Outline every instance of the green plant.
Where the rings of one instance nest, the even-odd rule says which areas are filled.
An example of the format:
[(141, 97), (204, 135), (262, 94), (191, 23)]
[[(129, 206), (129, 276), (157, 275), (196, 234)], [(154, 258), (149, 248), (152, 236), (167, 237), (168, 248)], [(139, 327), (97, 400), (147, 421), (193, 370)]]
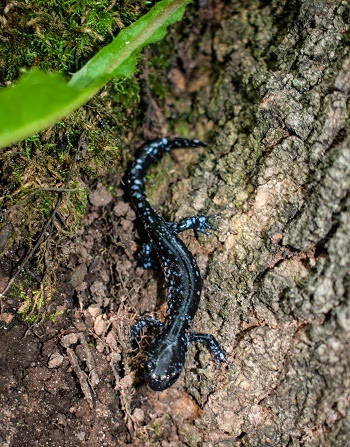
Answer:
[[(8, 145), (33, 134), (57, 122), (63, 117), (69, 114), (86, 102), (94, 95), (110, 80), (114, 78), (130, 76), (135, 68), (138, 54), (145, 45), (155, 42), (163, 38), (169, 25), (182, 18), (186, 5), (192, 0), (161, 0), (149, 12), (120, 32), (115, 39), (101, 50), (67, 82), (60, 73), (47, 73), (36, 69), (29, 72), (14, 86), (3, 89), (0, 93), (0, 147)], [(26, 156), (30, 156), (29, 150)]]

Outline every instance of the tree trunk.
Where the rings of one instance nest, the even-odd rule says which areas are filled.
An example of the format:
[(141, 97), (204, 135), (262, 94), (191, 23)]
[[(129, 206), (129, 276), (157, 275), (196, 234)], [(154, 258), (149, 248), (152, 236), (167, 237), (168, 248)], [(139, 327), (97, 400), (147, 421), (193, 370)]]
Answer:
[(349, 322), (350, 216), (349, 212), (350, 160), (349, 140), (345, 124), (350, 72), (346, 33), (347, 1), (301, 1), (247, 2), (232, 1), (225, 9), (213, 41), (214, 69), (221, 70), (207, 101), (208, 91), (198, 98), (203, 115), (213, 121), (215, 130), (213, 141), (200, 166), (202, 179), (210, 186), (203, 198), (203, 189), (193, 197), (192, 208), (199, 203), (221, 211), (219, 242), (213, 249), (206, 266), (204, 294), (196, 329), (216, 334), (229, 353), (233, 365), (216, 371), (206, 350), (202, 348), (199, 358), (202, 369), (189, 363), (185, 375), (186, 387), (204, 410), (193, 426), (185, 429), (206, 446), (218, 445), (247, 446), (349, 446), (348, 420), (350, 379), (349, 362)]

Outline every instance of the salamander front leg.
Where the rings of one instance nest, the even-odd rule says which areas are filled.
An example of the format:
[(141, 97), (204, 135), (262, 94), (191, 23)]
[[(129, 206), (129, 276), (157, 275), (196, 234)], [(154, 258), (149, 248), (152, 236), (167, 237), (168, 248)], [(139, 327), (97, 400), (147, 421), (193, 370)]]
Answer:
[(155, 327), (160, 329), (163, 327), (163, 323), (152, 316), (146, 315), (140, 319), (132, 326), (131, 330), (131, 334), (132, 338), (134, 338), (138, 337), (140, 332), (144, 327), (148, 326)]
[(193, 229), (198, 236), (198, 233), (203, 233), (209, 235), (211, 230), (216, 230), (216, 227), (210, 223), (210, 220), (218, 216), (215, 215), (209, 216), (200, 215), (190, 217), (182, 220), (177, 224), (172, 224), (174, 229), (178, 233), (189, 229)]
[(209, 334), (193, 334), (192, 339), (193, 343), (194, 342), (206, 343), (213, 354), (215, 358), (215, 360), (217, 364), (221, 362), (230, 363), (226, 358), (226, 353), (225, 351), (220, 345), (213, 335)]

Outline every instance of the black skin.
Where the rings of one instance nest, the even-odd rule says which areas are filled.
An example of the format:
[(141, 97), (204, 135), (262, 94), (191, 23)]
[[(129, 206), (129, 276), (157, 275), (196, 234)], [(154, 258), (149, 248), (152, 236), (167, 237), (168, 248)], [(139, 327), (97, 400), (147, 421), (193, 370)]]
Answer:
[(180, 138), (172, 139), (163, 138), (152, 142), (145, 147), (134, 163), (128, 180), (131, 199), (135, 209), (149, 235), (150, 242), (144, 246), (143, 253), (144, 259), (143, 264), (144, 268), (153, 268), (155, 255), (164, 274), (167, 287), (167, 305), (166, 318), (164, 323), (148, 315), (141, 318), (131, 329), (132, 336), (137, 337), (144, 326), (156, 327), (160, 330), (151, 343), (145, 365), (145, 375), (146, 381), (152, 390), (159, 391), (165, 390), (174, 384), (178, 378), (184, 366), (187, 354), (188, 347), (191, 342), (202, 342), (206, 343), (214, 355), (217, 362), (227, 362), (225, 352), (213, 336), (209, 334), (194, 334), (192, 330), (193, 320), (198, 308), (201, 293), (202, 283), (199, 269), (194, 258), (183, 242), (176, 236), (180, 232), (192, 228), (196, 233), (201, 232), (208, 234), (209, 229), (215, 229), (209, 222), (210, 218), (201, 215), (185, 219), (178, 224), (166, 222), (150, 205), (145, 192), (145, 177), (149, 166), (159, 160), (163, 154), (177, 148), (206, 146), (198, 140), (189, 140)]

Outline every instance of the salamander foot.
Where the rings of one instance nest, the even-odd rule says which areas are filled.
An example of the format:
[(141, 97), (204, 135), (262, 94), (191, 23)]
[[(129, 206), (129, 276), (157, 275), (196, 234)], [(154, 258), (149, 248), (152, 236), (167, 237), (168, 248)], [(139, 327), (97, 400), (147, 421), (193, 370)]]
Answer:
[(160, 329), (163, 327), (163, 323), (157, 319), (151, 316), (147, 315), (138, 320), (131, 328), (131, 334), (132, 338), (134, 338), (138, 337), (140, 332), (144, 327), (148, 326), (155, 327)]
[(217, 365), (221, 362), (226, 362), (224, 363), (232, 364), (227, 360), (226, 356), (227, 354), (226, 352), (221, 346), (214, 336), (210, 334), (193, 334), (192, 339), (193, 343), (194, 342), (206, 343), (213, 354)]
[(203, 216), (205, 215), (198, 215), (193, 217), (185, 218), (177, 224), (172, 224), (173, 228), (178, 233), (189, 229), (193, 229), (198, 237), (198, 233), (203, 233), (209, 235), (211, 230), (217, 230), (217, 227), (213, 225), (210, 221), (211, 220), (217, 217), (217, 215)]

